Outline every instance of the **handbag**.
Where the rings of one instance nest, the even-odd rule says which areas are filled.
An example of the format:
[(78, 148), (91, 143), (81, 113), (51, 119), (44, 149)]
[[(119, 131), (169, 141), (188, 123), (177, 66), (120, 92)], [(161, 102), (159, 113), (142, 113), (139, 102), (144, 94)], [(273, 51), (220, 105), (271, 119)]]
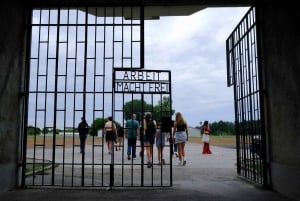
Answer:
[(208, 143), (209, 141), (209, 135), (207, 134), (203, 134), (202, 137), (202, 142), (204, 142)]

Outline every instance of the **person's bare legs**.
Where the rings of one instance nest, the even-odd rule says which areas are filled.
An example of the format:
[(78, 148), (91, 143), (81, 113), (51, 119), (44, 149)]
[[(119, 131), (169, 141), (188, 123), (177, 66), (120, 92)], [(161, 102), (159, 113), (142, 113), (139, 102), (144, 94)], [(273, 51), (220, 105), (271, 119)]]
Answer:
[(152, 148), (151, 143), (147, 141), (148, 142), (144, 142), (145, 147), (146, 151), (146, 152), (148, 163), (147, 162), (149, 169), (151, 167), (152, 161)]
[(161, 162), (164, 166), (165, 162), (163, 155), (164, 146), (162, 146), (161, 149)]
[(182, 145), (182, 153), (183, 165), (186, 165), (186, 161), (185, 152), (185, 142), (183, 142)]
[(158, 158), (159, 163), (160, 165), (161, 161), (162, 147), (160, 146), (159, 146), (157, 148)]
[(179, 160), (179, 165), (183, 164), (182, 163), (182, 143), (177, 143), (178, 154)]
[(113, 144), (112, 140), (108, 140), (107, 144), (108, 148), (109, 155), (110, 154), (112, 153), (112, 142)]

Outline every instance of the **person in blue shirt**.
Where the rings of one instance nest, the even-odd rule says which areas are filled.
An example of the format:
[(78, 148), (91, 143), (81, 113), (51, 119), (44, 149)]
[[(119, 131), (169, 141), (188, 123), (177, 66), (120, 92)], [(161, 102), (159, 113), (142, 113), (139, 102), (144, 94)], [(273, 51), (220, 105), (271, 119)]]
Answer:
[(125, 132), (127, 136), (127, 152), (128, 160), (131, 160), (131, 152), (132, 154), (132, 159), (135, 159), (136, 157), (136, 147), (137, 137), (139, 134), (139, 123), (136, 119), (136, 114), (133, 114), (131, 119), (127, 120), (125, 126), (126, 127)]

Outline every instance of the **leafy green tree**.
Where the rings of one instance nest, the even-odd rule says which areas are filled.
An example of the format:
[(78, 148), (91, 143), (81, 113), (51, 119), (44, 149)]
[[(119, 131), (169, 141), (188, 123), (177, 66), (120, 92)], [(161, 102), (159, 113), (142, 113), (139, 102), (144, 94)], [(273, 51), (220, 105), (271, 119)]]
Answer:
[(215, 122), (211, 123), (210, 128), (211, 126), (211, 131), (212, 135), (235, 135), (235, 124), (231, 122), (218, 121), (220, 122)]
[(152, 111), (152, 105), (146, 103), (145, 100), (143, 103), (141, 100), (135, 99), (131, 101), (125, 103), (123, 107), (124, 111), (124, 117), (126, 120), (131, 118), (131, 116), (134, 112), (137, 116), (137, 120), (141, 120), (143, 118), (142, 109), (142, 105), (145, 112), (146, 111)]
[(165, 96), (161, 99), (163, 100), (158, 101), (158, 105), (155, 105), (154, 108), (153, 114), (153, 118), (158, 121), (161, 121), (162, 117), (171, 117), (175, 112), (175, 110), (171, 110), (171, 102), (170, 97)]
[(29, 125), (27, 128), (27, 135), (40, 135), (41, 133), (41, 129), (40, 128)]
[(141, 121), (143, 117), (143, 113), (148, 111), (152, 113), (154, 119), (158, 121), (161, 121), (161, 117), (164, 116), (171, 116), (175, 113), (175, 109), (171, 111), (171, 101), (169, 97), (165, 96), (161, 99), (163, 100), (158, 101), (157, 105), (152, 105), (145, 102), (146, 101), (143, 102), (140, 100), (135, 99), (131, 101), (125, 103), (123, 109), (124, 107), (124, 117), (125, 119), (129, 119), (134, 112), (137, 116), (137, 120)]
[(54, 129), (50, 129), (49, 128), (48, 133), (53, 134), (53, 131), (57, 136), (60, 132), (64, 132), (62, 131), (64, 130), (56, 128), (54, 131)]
[(98, 130), (103, 129), (105, 124), (106, 120), (105, 118), (96, 118), (91, 125), (89, 130), (89, 134), (93, 136), (97, 136), (98, 132)]
[(44, 135), (45, 134), (48, 134), (49, 133), (49, 129), (46, 127), (44, 127), (42, 131)]

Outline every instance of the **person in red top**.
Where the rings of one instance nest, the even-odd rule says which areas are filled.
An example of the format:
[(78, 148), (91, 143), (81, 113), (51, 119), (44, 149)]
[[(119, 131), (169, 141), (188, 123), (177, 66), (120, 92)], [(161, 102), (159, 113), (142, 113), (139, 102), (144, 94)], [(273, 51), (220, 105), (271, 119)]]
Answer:
[(209, 126), (208, 121), (205, 121), (203, 127), (203, 136), (202, 140), (204, 144), (203, 145), (203, 149), (202, 154), (212, 154), (211, 149), (210, 151), (209, 137), (211, 130)]

